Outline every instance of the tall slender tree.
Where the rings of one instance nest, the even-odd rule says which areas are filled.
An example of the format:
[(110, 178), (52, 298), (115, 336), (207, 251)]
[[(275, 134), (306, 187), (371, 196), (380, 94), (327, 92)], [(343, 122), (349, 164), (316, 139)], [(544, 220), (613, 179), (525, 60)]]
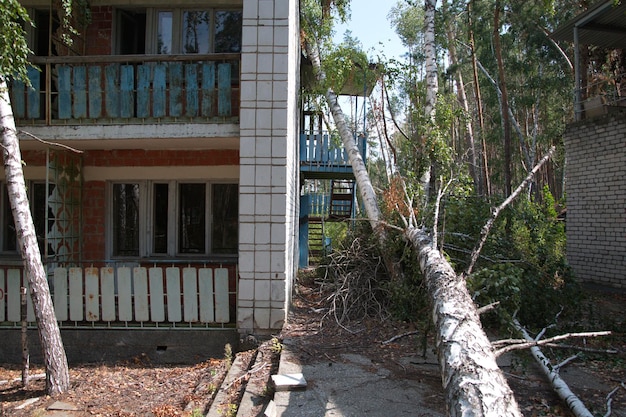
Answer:
[(27, 82), (26, 72), (28, 63), (27, 58), (29, 51), (22, 22), (30, 22), (28, 15), (21, 5), (15, 0), (3, 0), (0, 9), (0, 131), (7, 190), (16, 228), (19, 249), (24, 262), (24, 274), (28, 281), (41, 343), (46, 373), (46, 389), (49, 395), (55, 395), (68, 391), (70, 383), (68, 364), (55, 314), (45, 271), (42, 261), (28, 200), (23, 172), (21, 155), (14, 118), (11, 107), (8, 86), (8, 77), (16, 76)]

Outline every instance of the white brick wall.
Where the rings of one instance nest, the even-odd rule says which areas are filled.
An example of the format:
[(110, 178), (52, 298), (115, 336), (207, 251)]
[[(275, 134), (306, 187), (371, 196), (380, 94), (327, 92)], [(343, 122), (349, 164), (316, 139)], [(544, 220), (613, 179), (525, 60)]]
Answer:
[(299, 69), (299, 17), (298, 2), (287, 0), (244, 0), (242, 62), (241, 74), (240, 209), (238, 327), (242, 333), (265, 333), (280, 329), (284, 323), (290, 301), (292, 283), (296, 273), (299, 188), (297, 156)]
[(568, 127), (564, 137), (567, 161), (567, 258), (578, 278), (583, 281), (623, 288), (626, 287), (626, 110), (620, 110), (596, 119), (578, 122)]

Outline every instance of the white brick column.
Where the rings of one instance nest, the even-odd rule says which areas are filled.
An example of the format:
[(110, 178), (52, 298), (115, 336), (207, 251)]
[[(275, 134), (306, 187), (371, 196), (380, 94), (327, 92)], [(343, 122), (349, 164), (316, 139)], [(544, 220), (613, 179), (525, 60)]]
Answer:
[(297, 266), (297, 245), (299, 178), (297, 154), (299, 69), (299, 17), (298, 2), (293, 0), (244, 0), (243, 15), (243, 35), (241, 75), (240, 150), (240, 208), (238, 326), (241, 333), (267, 333), (282, 328), (291, 298), (291, 290)]

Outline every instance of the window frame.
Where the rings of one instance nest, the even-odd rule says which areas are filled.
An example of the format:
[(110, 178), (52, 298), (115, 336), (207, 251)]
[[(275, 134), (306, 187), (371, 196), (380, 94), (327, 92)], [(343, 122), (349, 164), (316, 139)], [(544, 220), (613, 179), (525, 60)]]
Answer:
[[(213, 187), (216, 183), (238, 186), (237, 180), (210, 180), (178, 179), (176, 180), (116, 180), (107, 182), (107, 200), (106, 253), (110, 259), (121, 260), (128, 260), (141, 258), (162, 259), (179, 259), (213, 257), (238, 257), (238, 249), (233, 253), (217, 253), (213, 251), (212, 238), (214, 221), (213, 208)], [(114, 184), (139, 184), (139, 256), (116, 255), (113, 251), (114, 225), (113, 201)], [(205, 249), (203, 253), (185, 253), (180, 251), (179, 242), (181, 230), (180, 223), (181, 210), (180, 205), (180, 184), (204, 184), (205, 188), (205, 224), (204, 239)], [(155, 188), (156, 184), (167, 184), (168, 188), (167, 207), (168, 214), (167, 221), (167, 234), (166, 253), (155, 253), (155, 206), (154, 202), (155, 194)]]
[(216, 12), (238, 12), (242, 13), (242, 9), (234, 7), (208, 7), (204, 8), (195, 6), (187, 7), (153, 7), (147, 9), (146, 36), (146, 53), (156, 55), (160, 54), (158, 50), (158, 18), (160, 12), (172, 12), (172, 51), (166, 55), (197, 55), (194, 53), (189, 53), (183, 52), (183, 35), (182, 31), (184, 26), (183, 18), (184, 12), (191, 11), (196, 11), (209, 12), (209, 54), (215, 53), (216, 36), (215, 20)]

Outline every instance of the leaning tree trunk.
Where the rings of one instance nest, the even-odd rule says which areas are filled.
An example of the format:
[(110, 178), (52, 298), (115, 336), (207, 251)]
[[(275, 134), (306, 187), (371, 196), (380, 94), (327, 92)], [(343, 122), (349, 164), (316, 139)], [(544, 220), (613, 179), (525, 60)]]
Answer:
[(408, 227), (404, 233), (415, 249), (433, 306), (433, 319), (436, 329), (436, 342), (448, 412), (450, 416), (521, 416), (517, 403), (504, 375), (498, 367), (492, 346), (482, 328), (477, 310), (467, 289), (465, 280), (456, 274), (448, 262), (437, 249), (433, 248), (430, 237), (422, 230), (415, 227)]
[(69, 373), (67, 360), (54, 310), (46, 275), (42, 262), (28, 201), (23, 173), (21, 154), (18, 140), (6, 82), (4, 78), (0, 76), (0, 123), (7, 190), (16, 228), (19, 248), (24, 264), (24, 273), (28, 280), (41, 343), (46, 371), (46, 389), (48, 394), (53, 396), (69, 390)]
[[(393, 279), (399, 279), (400, 273), (389, 253), (385, 251), (387, 236), (384, 226), (381, 222), (381, 213), (377, 201), (377, 197), (369, 177), (365, 163), (352, 133), (347, 126), (344, 114), (338, 102), (337, 96), (331, 88), (327, 88), (326, 97), (337, 129), (340, 135), (354, 174), (358, 188), (367, 217), (378, 241), (387, 270)], [(314, 72), (319, 83), (323, 85), (326, 78), (326, 75), (322, 67), (318, 44), (306, 39), (305, 44), (306, 51), (313, 64)]]

